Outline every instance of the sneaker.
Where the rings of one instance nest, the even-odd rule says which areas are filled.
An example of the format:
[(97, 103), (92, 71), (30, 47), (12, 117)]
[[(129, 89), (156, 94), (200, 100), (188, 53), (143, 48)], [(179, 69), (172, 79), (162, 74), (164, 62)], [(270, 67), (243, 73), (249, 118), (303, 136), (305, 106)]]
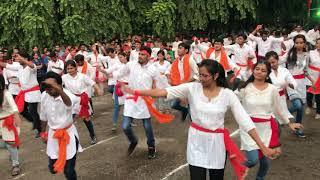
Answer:
[(20, 174), (21, 172), (21, 170), (18, 164), (17, 166), (13, 166), (12, 169), (11, 174), (12, 176), (16, 176)]
[(113, 131), (113, 132), (117, 130), (117, 125), (115, 124), (113, 124), (113, 126), (111, 130)]
[(316, 114), (315, 117), (315, 119), (320, 119), (320, 114)]
[(148, 159), (152, 159), (156, 158), (156, 149), (153, 147), (148, 147)]
[(95, 137), (94, 136), (91, 140), (90, 144), (93, 145), (97, 143), (97, 138)]
[(304, 133), (301, 129), (297, 129), (295, 133), (297, 137), (301, 138), (305, 138), (306, 137)]
[(129, 146), (127, 154), (128, 154), (129, 157), (134, 151), (138, 143), (139, 142), (134, 142), (136, 143), (131, 143)]
[(309, 107), (308, 106), (305, 110), (305, 114), (307, 115), (311, 114), (311, 108)]

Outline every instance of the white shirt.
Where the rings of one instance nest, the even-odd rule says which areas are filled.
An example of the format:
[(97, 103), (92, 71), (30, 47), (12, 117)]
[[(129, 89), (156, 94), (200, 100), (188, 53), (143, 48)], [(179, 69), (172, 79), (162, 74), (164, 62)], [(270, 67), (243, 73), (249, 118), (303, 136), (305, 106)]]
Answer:
[[(64, 67), (64, 62), (62, 60), (58, 59), (57, 58), (56, 62), (55, 62), (51, 60), (49, 61), (47, 69), (47, 72), (52, 71), (60, 75), (63, 73)], [(60, 69), (57, 69), (58, 68)]]
[[(318, 68), (320, 68), (320, 51), (316, 49), (315, 50), (311, 50), (309, 53), (309, 58), (310, 56), (309, 63), (308, 65), (311, 66)], [(320, 76), (320, 72), (318, 71), (316, 71), (310, 68), (308, 68), (308, 72), (312, 79), (316, 82), (317, 80)], [(311, 86), (311, 83), (309, 79), (305, 79), (307, 80), (307, 85)]]
[(130, 52), (129, 62), (130, 61), (134, 61), (138, 62), (139, 58), (139, 50), (135, 50), (137, 49), (133, 50)]
[(272, 47), (273, 44), (276, 43), (280, 43), (280, 47), (281, 47), (281, 43), (282, 43), (284, 39), (283, 37), (277, 38), (272, 37), (270, 36), (264, 41), (261, 37), (257, 37), (252, 34), (251, 33), (248, 37), (252, 40), (253, 40), (257, 43), (258, 47), (258, 55), (264, 57), (266, 53), (270, 51)]
[(18, 113), (18, 109), (16, 104), (13, 98), (11, 93), (9, 91), (5, 90), (4, 91), (4, 95), (3, 93), (4, 98), (3, 99), (3, 103), (0, 109), (0, 120), (11, 115), (15, 113)]
[(309, 38), (311, 44), (314, 45), (316, 44), (316, 39), (320, 37), (320, 35), (319, 30), (316, 30), (316, 31), (313, 29), (312, 29), (308, 31), (307, 35)]
[(84, 56), (85, 57), (89, 56), (88, 55), (88, 52), (86, 51), (79, 51), (75, 54), (77, 55), (80, 54)]
[(307, 34), (304, 30), (299, 31), (301, 32), (293, 31), (288, 35), (288, 38), (293, 39), (296, 35), (300, 34), (306, 36), (306, 39), (307, 37), (308, 39)]
[(223, 39), (224, 43), (223, 43), (225, 46), (230, 45), (232, 44), (232, 40), (229, 40), (229, 38), (225, 38)]
[[(280, 114), (276, 117), (282, 117), (278, 119), (276, 119), (284, 124), (288, 124), (289, 120), (287, 119), (287, 115), (284, 110), (280, 103), (280, 98), (278, 88), (269, 83), (267, 88), (263, 90), (259, 90), (251, 83), (249, 83), (246, 88), (240, 90), (239, 96), (238, 96), (241, 101), (243, 106), (246, 111), (250, 116), (250, 117), (266, 119), (270, 119), (271, 117), (275, 117), (275, 114)], [(256, 127), (257, 132), (264, 145), (268, 147), (270, 143), (271, 135), (272, 134), (270, 122), (264, 122), (260, 123), (254, 123)], [(241, 148), (242, 150), (251, 151), (259, 148), (255, 141), (248, 134), (246, 128), (244, 131), (240, 126)]]
[(190, 51), (189, 55), (190, 53), (193, 59), (194, 59), (196, 63), (200, 63), (202, 61), (202, 57), (204, 57), (204, 56), (198, 47), (195, 43), (196, 42), (193, 42), (190, 47)]
[[(75, 136), (79, 141), (79, 136), (76, 128), (73, 124), (73, 120), (72, 113), (74, 106), (80, 103), (80, 99), (74, 95), (69, 92), (69, 91), (64, 89), (64, 91), (69, 97), (73, 105), (69, 106), (65, 105), (61, 97), (61, 96), (55, 98), (51, 96), (45, 92), (43, 92), (41, 97), (40, 118), (43, 121), (47, 121), (49, 126), (47, 146), (47, 155), (52, 159), (57, 159), (59, 156), (59, 149), (58, 140), (53, 137), (55, 131), (53, 130), (66, 128), (71, 125), (67, 130), (70, 138), (70, 142), (67, 146), (67, 160), (72, 158), (76, 153), (76, 143)], [(78, 147), (79, 152), (83, 151), (79, 143), (79, 149)]]
[[(8, 86), (8, 91), (13, 95), (17, 95), (20, 91), (21, 89), (19, 85), (18, 72), (19, 71), (12, 70), (5, 68), (4, 67), (3, 74), (5, 81)], [(14, 62), (12, 63), (18, 66), (21, 65), (17, 62)]]
[[(179, 98), (183, 99), (187, 98), (190, 106), (190, 111), (192, 122), (206, 129), (215, 130), (219, 128), (224, 128), (224, 122), (225, 114), (229, 108), (230, 108), (239, 126), (246, 131), (248, 131), (255, 128), (248, 114), (246, 113), (236, 95), (230, 90), (225, 88), (221, 89), (218, 96), (210, 100), (203, 94), (203, 88), (201, 84), (196, 82), (188, 83), (166, 88), (167, 92), (167, 98), (170, 99)], [(189, 129), (187, 149), (187, 160), (190, 165), (211, 169), (222, 169), (225, 167), (226, 151), (224, 141), (223, 134), (202, 132), (191, 127)]]
[(175, 53), (175, 58), (179, 57), (178, 56), (178, 47), (181, 42), (182, 44), (182, 41), (174, 41), (172, 44), (172, 49)]
[(95, 67), (102, 67), (106, 68), (107, 66), (106, 62), (107, 58), (107, 57), (100, 54), (97, 55), (97, 56), (93, 53), (91, 54), (85, 57), (87, 58), (85, 58), (93, 67), (97, 68)]
[(201, 45), (203, 45), (207, 47), (211, 47), (211, 43), (209, 42), (201, 42)]
[[(190, 73), (192, 74), (189, 76), (195, 79), (198, 80), (199, 72), (198, 67), (195, 61), (192, 57), (193, 56), (190, 56), (189, 61), (189, 65), (191, 69), (191, 71)], [(183, 65), (184, 59), (186, 56), (187, 55), (183, 56), (180, 60), (180, 58), (178, 58), (178, 68), (180, 75), (180, 79), (183, 80), (184, 78), (184, 74)], [(172, 66), (173, 65), (171, 65), (167, 72), (166, 73), (166, 74), (170, 74)]]
[(88, 87), (91, 87), (96, 83), (88, 76), (78, 72), (76, 76), (74, 77), (68, 74), (64, 74), (62, 77), (63, 84), (65, 88), (71, 92), (73, 94), (78, 95), (76, 94), (81, 94), (84, 92), (88, 93)]
[[(108, 56), (108, 59), (107, 57), (106, 61), (108, 65), (108, 68), (112, 68), (113, 66), (118, 65), (121, 63), (117, 56), (116, 56), (113, 58), (112, 58)], [(109, 77), (108, 80), (108, 85), (114, 85), (116, 84), (116, 80), (112, 77)]]
[[(151, 65), (151, 62), (148, 62), (148, 64), (141, 66), (141, 64), (137, 61), (131, 61), (127, 63), (127, 64), (117, 71), (113, 72), (112, 75), (117, 79), (118, 79), (129, 74), (128, 86), (132, 89), (141, 90), (148, 89), (152, 89), (153, 82), (159, 74), (159, 73), (155, 67)], [(148, 109), (144, 101), (140, 96), (137, 101), (138, 102), (134, 102), (134, 100), (130, 99), (126, 99), (124, 103), (124, 106), (123, 115), (137, 119), (141, 119), (150, 118), (150, 114)], [(133, 95), (126, 95), (126, 97), (130, 97)]]
[[(28, 66), (27, 65), (24, 69), (23, 66), (18, 63), (19, 64), (8, 64), (7, 63), (6, 68), (14, 71), (17, 71), (18, 78), (20, 82), (21, 86), (21, 90), (27, 90), (34, 87), (39, 85), (37, 79), (37, 69), (35, 65), (33, 66), (35, 67), (31, 68)], [(40, 90), (36, 90), (36, 91), (29, 92), (25, 94), (25, 102), (33, 103), (40, 102), (41, 96)]]

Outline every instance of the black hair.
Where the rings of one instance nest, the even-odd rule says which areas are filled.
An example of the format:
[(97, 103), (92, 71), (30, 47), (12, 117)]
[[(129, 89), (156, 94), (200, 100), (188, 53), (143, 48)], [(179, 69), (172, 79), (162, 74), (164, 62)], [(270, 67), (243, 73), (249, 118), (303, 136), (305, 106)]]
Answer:
[(279, 58), (278, 54), (274, 51), (270, 51), (266, 53), (265, 58), (267, 60), (272, 57), (278, 60), (279, 60)]
[(225, 41), (221, 38), (217, 38), (217, 40), (216, 38), (214, 42), (219, 42), (223, 44), (224, 42)]
[(56, 57), (57, 56), (55, 52), (53, 51), (51, 51), (47, 50), (51, 53), (47, 56), (52, 57)]
[[(271, 69), (271, 65), (267, 60), (263, 59), (260, 60), (255, 64), (253, 69), (255, 69), (258, 65), (262, 64), (266, 65), (267, 69), (267, 76), (265, 82), (272, 84), (272, 82), (269, 76), (272, 70)], [(245, 88), (248, 84), (253, 82), (255, 78), (254, 79), (254, 75), (252, 72), (252, 74), (249, 78), (244, 84), (244, 85), (240, 87), (240, 89)]]
[(49, 71), (45, 76), (44, 80), (51, 78), (55, 79), (57, 83), (57, 84), (62, 85), (62, 79), (60, 75), (52, 71)]
[(107, 54), (112, 53), (116, 52), (115, 51), (114, 48), (107, 48), (106, 51)]
[(161, 54), (165, 57), (165, 52), (162, 50), (160, 50), (156, 53), (158, 54), (156, 55)]
[(22, 50), (21, 50), (17, 53), (24, 58), (25, 58), (29, 60), (30, 60), (31, 57), (30, 56), (26, 51)]
[[(296, 65), (297, 59), (297, 51), (295, 46), (294, 46), (289, 50), (287, 60), (287, 66), (291, 66), (291, 67)], [(295, 36), (293, 40), (294, 42), (295, 43), (298, 38), (299, 40), (299, 38), (303, 39), (304, 43), (306, 43), (306, 39), (304, 35), (300, 34), (299, 34)], [(304, 50), (305, 51), (306, 51), (305, 47)]]
[(68, 60), (65, 65), (66, 69), (70, 64), (71, 66), (76, 68), (77, 66), (76, 62), (73, 60)]
[(186, 43), (183, 42), (179, 44), (178, 47), (180, 47), (180, 46), (186, 49), (188, 52), (189, 54), (190, 45)]
[(1, 108), (4, 100), (4, 90), (6, 89), (5, 86), (5, 80), (3, 75), (1, 73), (0, 76), (0, 104)]
[(213, 76), (218, 73), (219, 75), (216, 81), (217, 85), (217, 86), (221, 87), (228, 88), (228, 84), (225, 75), (225, 71), (222, 65), (216, 61), (209, 59), (205, 59), (198, 64), (198, 68), (205, 67), (209, 73)]
[(81, 54), (77, 54), (74, 58), (75, 61), (77, 62), (84, 61), (84, 56)]
[(151, 48), (150, 48), (146, 46), (142, 46), (140, 49), (140, 51), (146, 50), (151, 56), (152, 51)]
[(239, 32), (236, 37), (243, 37), (245, 41), (247, 39), (247, 35), (242, 32)]
[(259, 33), (262, 35), (268, 35), (268, 31), (267, 30), (263, 30)]

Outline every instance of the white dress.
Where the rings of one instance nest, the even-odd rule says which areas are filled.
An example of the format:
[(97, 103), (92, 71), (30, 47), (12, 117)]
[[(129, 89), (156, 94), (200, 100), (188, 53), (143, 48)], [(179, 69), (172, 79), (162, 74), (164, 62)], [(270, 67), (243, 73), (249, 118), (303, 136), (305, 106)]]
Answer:
[[(320, 71), (318, 71), (314, 69), (310, 68), (310, 66), (312, 66), (320, 69), (320, 52), (317, 50), (311, 50), (310, 53), (310, 60), (308, 66), (309, 64), (308, 68), (308, 72), (312, 79), (316, 82), (320, 75)], [(311, 86), (311, 83), (309, 79), (306, 79), (307, 83), (307, 85)]]
[[(273, 84), (274, 85), (277, 87), (279, 92), (285, 90), (287, 84), (291, 84), (295, 87), (297, 87), (297, 84), (295, 80), (291, 74), (288, 70), (288, 69), (282, 67), (278, 67), (277, 72), (277, 76), (274, 71), (273, 69), (271, 73), (269, 76), (270, 77)], [(286, 111), (289, 118), (293, 118), (292, 114), (289, 111), (287, 106), (286, 95), (280, 95), (280, 100), (281, 106), (282, 106), (284, 111)]]
[[(187, 98), (190, 106), (190, 112), (192, 120), (194, 123), (206, 129), (215, 130), (219, 128), (224, 128), (224, 119), (226, 111), (230, 108), (237, 122), (243, 130), (248, 131), (255, 127), (249, 116), (246, 112), (235, 94), (231, 90), (224, 88), (221, 89), (218, 96), (210, 100), (203, 94), (203, 89), (202, 84), (195, 82), (188, 83), (166, 88), (168, 93), (167, 96), (168, 99), (181, 98)], [(222, 169), (225, 167), (226, 153), (223, 134), (215, 133), (206, 133), (190, 127), (189, 129), (187, 149), (187, 160), (190, 165), (211, 169)]]
[[(243, 106), (246, 111), (251, 117), (265, 119), (270, 119), (271, 117), (275, 118), (276, 113), (278, 117), (283, 117), (277, 120), (282, 124), (288, 124), (287, 115), (280, 104), (280, 98), (278, 88), (271, 84), (269, 84), (267, 88), (261, 91), (254, 87), (253, 83), (249, 83), (246, 87), (240, 90), (238, 96), (241, 101)], [(264, 145), (268, 147), (270, 143), (272, 132), (270, 122), (261, 122), (259, 123), (255, 123), (257, 133), (264, 144)], [(256, 143), (249, 135), (244, 129), (240, 128), (241, 144), (241, 149), (248, 151), (259, 149), (258, 145)]]

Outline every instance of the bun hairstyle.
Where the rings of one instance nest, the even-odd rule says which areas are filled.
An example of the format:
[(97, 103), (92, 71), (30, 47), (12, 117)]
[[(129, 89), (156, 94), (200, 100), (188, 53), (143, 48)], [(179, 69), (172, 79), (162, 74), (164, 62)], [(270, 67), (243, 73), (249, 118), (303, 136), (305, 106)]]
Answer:
[(225, 76), (225, 72), (223, 66), (221, 64), (214, 60), (210, 59), (204, 59), (198, 66), (199, 68), (204, 67), (206, 68), (209, 73), (213, 76), (218, 73), (219, 75), (217, 79), (216, 80), (217, 86), (221, 87), (228, 88), (228, 84)]

